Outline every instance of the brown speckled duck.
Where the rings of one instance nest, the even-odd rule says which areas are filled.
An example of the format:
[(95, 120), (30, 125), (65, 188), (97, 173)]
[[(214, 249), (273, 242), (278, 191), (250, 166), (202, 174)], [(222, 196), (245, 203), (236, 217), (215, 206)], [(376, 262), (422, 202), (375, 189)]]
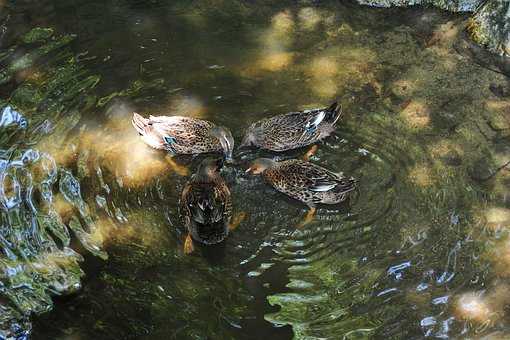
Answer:
[(150, 146), (156, 149), (168, 150), (172, 155), (185, 154), (194, 154), (214, 152), (220, 152), (224, 154), (227, 161), (232, 160), (232, 154), (234, 146), (234, 140), (230, 131), (226, 128), (217, 126), (208, 121), (190, 117), (176, 116), (150, 116), (147, 119), (136, 113), (133, 113), (132, 124), (141, 136), (143, 141)]
[(264, 119), (254, 123), (249, 127), (239, 148), (255, 147), (277, 152), (281, 152), (306, 146), (313, 144), (329, 136), (335, 130), (335, 125), (341, 115), (341, 106), (336, 102), (326, 108), (309, 110), (297, 112), (293, 112)]
[(291, 197), (304, 203), (311, 208), (301, 226), (304, 225), (312, 220), (316, 210), (315, 206), (318, 204), (336, 204), (344, 201), (347, 197), (348, 193), (354, 190), (356, 185), (354, 178), (349, 178), (345, 177), (341, 174), (337, 174), (317, 165), (306, 161), (294, 159), (279, 162), (266, 158), (259, 158), (253, 162), (246, 172), (256, 174), (261, 174), (266, 182), (272, 186), (277, 190)]
[(180, 202), (180, 213), (183, 219), (184, 224), (188, 232), (184, 245), (184, 251), (188, 254), (193, 251), (193, 240), (205, 244), (214, 244), (222, 242), (228, 235), (232, 210), (232, 203), (230, 191), (226, 183), (219, 172), (223, 164), (223, 159), (206, 158), (201, 163), (197, 171), (185, 186), (182, 192)]

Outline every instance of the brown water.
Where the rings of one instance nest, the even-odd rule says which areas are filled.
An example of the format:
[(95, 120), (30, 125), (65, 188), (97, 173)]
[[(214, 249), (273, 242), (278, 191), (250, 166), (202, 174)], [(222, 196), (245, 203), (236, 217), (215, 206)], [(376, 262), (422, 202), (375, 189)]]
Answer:
[[(0, 103), (6, 120), (0, 121), (1, 227), (0, 243), (2, 247), (0, 298), (2, 338), (14, 334), (39, 339), (206, 339), (302, 339), (464, 337), (490, 336), (504, 338), (510, 334), (508, 280), (510, 211), (508, 193), (510, 106), (507, 78), (470, 47), (463, 34), (464, 17), (423, 9), (378, 10), (337, 1), (135, 1), (1, 1), (0, 60)], [(237, 166), (226, 168), (223, 173), (233, 193), (235, 211), (248, 216), (220, 247), (202, 247), (190, 257), (183, 254), (177, 204), (180, 190), (199, 160), (186, 157), (173, 159), (144, 145), (130, 124), (131, 111), (156, 115), (187, 115), (207, 119), (230, 128), (238, 142), (246, 126), (259, 119), (293, 110), (325, 106), (338, 98), (346, 113), (335, 135), (321, 144), (312, 162), (359, 178), (359, 192), (342, 206), (320, 208), (316, 219), (302, 230), (295, 227), (307, 211), (303, 205), (274, 192), (258, 178), (244, 175), (245, 164), (263, 152), (244, 155)], [(303, 156), (305, 149), (278, 156), (288, 158)]]

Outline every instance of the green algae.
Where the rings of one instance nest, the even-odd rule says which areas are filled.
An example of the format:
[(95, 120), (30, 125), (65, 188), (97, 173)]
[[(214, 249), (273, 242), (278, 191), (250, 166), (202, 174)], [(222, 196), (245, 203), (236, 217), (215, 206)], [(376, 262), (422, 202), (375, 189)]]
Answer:
[(51, 37), (54, 35), (54, 31), (52, 28), (48, 28), (36, 27), (29, 32), (24, 35), (21, 39), (22, 42), (27, 44), (46, 41)]
[(4, 84), (8, 82), (19, 72), (27, 69), (34, 65), (37, 60), (53, 51), (58, 49), (68, 44), (73, 41), (76, 37), (73, 35), (66, 35), (50, 41), (39, 47), (17, 58), (5, 68), (0, 71), (0, 85)]
[(128, 88), (120, 91), (114, 92), (106, 96), (99, 99), (97, 103), (98, 107), (104, 107), (114, 99), (117, 98), (135, 98), (139, 96), (146, 95), (149, 93), (160, 92), (166, 90), (165, 82), (164, 79), (155, 79), (150, 81), (138, 80), (133, 81)]

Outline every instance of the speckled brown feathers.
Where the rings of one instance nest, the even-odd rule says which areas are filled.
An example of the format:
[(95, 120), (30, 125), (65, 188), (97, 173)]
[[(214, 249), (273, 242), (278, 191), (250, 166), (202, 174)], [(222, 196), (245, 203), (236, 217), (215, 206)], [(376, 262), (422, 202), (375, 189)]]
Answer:
[(191, 178), (182, 191), (180, 203), (180, 213), (187, 229), (193, 240), (206, 244), (214, 244), (222, 241), (228, 236), (228, 227), (232, 214), (232, 203), (230, 191), (224, 180), (219, 173), (219, 161), (207, 157), (201, 164), (198, 170)]
[(280, 152), (306, 146), (317, 142), (327, 137), (334, 131), (336, 123), (341, 115), (341, 106), (335, 102), (329, 108), (293, 112), (268, 118), (254, 123), (249, 127), (241, 144), (241, 147), (247, 147), (252, 146), (268, 150)]
[[(143, 142), (156, 149), (166, 150), (173, 154), (195, 154), (213, 152), (225, 152), (221, 139), (220, 139), (212, 133), (217, 127), (211, 122), (191, 117), (173, 116), (152, 116), (145, 118), (134, 112), (132, 120), (132, 124), (142, 137)], [(231, 141), (231, 148), (233, 148), (233, 140), (229, 131), (225, 129), (225, 133)]]
[(273, 166), (268, 168), (262, 172), (263, 178), (277, 190), (312, 207), (318, 204), (334, 204), (339, 203), (345, 200), (348, 193), (354, 190), (356, 182), (353, 178), (347, 178), (312, 163), (294, 159), (280, 162), (274, 162)]

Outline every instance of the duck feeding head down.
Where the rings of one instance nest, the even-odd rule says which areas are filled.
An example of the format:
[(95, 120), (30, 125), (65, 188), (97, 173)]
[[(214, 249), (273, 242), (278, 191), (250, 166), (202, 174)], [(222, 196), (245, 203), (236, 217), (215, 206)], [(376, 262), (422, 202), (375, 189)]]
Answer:
[(224, 160), (221, 158), (206, 157), (200, 164), (196, 173), (198, 177), (200, 177), (204, 179), (209, 178), (211, 178), (217, 175), (219, 175), (219, 173), (223, 165)]
[(224, 127), (220, 126), (219, 127), (215, 127), (211, 129), (210, 134), (218, 139), (223, 149), (224, 154), (226, 162), (232, 162), (232, 156), (234, 148), (234, 139), (230, 130)]
[(196, 172), (185, 185), (182, 191), (179, 206), (180, 214), (188, 232), (184, 245), (184, 251), (187, 255), (193, 251), (193, 240), (203, 244), (216, 244), (222, 242), (228, 235), (230, 228), (230, 220), (232, 216), (232, 201), (230, 191), (226, 183), (220, 174), (220, 170), (224, 161), (223, 157), (219, 158), (208, 157), (201, 162)]
[(250, 173), (256, 175), (263, 173), (266, 169), (272, 168), (276, 163), (277, 162), (273, 160), (268, 158), (259, 158), (254, 161), (246, 171), (246, 173)]

